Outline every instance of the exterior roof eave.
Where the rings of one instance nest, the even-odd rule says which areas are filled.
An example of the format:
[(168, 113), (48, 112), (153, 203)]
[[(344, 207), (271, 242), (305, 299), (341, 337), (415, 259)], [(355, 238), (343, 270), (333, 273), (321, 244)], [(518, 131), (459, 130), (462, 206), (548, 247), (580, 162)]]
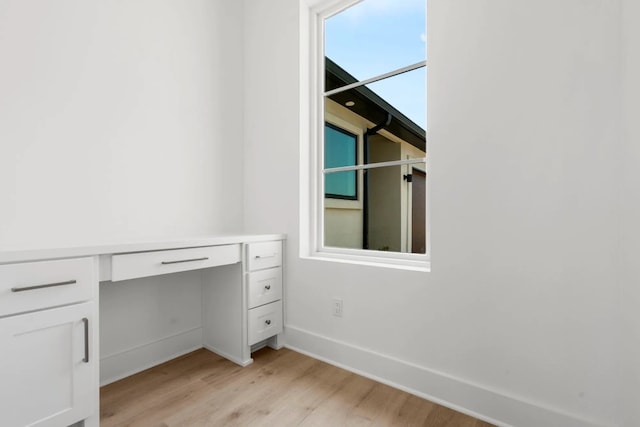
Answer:
[[(417, 148), (426, 152), (426, 131), (378, 95), (370, 89), (364, 86), (355, 88), (329, 96), (329, 98), (343, 106), (348, 100), (356, 103), (349, 109), (373, 123), (382, 123), (386, 121), (388, 112), (393, 117), (390, 123), (384, 129)], [(357, 79), (330, 59), (325, 56), (325, 90), (327, 91), (353, 83), (357, 82)]]

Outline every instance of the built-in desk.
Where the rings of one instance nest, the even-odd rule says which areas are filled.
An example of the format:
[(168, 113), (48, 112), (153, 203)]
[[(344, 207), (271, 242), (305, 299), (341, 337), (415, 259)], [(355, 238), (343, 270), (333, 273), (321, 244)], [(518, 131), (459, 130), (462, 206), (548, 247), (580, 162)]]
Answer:
[(99, 386), (119, 379), (198, 348), (204, 347), (242, 366), (251, 364), (251, 350), (266, 345), (280, 349), (283, 326), (283, 235), (222, 236), (161, 242), (154, 241), (67, 248), (0, 252), (0, 426), (67, 426), (78, 423), (93, 427), (99, 425)]

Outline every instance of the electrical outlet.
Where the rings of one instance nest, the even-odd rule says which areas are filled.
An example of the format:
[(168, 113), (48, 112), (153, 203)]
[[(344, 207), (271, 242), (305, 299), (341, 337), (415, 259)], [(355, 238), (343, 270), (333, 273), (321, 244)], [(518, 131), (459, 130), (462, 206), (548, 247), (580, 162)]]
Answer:
[(334, 316), (338, 317), (342, 317), (343, 315), (343, 300), (338, 298), (334, 298), (333, 300), (332, 307), (332, 311)]

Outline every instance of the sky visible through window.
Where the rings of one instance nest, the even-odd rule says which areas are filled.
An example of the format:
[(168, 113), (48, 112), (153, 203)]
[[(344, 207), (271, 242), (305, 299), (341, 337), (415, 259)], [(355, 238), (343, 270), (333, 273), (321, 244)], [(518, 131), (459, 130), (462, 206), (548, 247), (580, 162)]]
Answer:
[[(325, 29), (325, 52), (328, 57), (359, 80), (370, 78), (426, 59), (426, 0), (365, 0), (326, 20)], [(426, 93), (425, 68), (423, 68), (368, 85), (368, 87), (421, 127), (426, 130)]]

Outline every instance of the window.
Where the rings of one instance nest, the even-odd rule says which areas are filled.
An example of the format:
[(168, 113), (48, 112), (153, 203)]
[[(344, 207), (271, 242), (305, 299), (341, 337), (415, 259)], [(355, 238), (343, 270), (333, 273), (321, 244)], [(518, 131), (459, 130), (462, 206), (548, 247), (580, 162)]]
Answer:
[(345, 0), (336, 6), (336, 1), (327, 1), (329, 8), (311, 10), (315, 25), (311, 34), (311, 97), (310, 122), (312, 141), (310, 150), (312, 199), (310, 203), (310, 252), (316, 256), (359, 262), (394, 265), (420, 269), (428, 268), (427, 152), (426, 130), (426, 49), (425, 40), (426, 0), (404, 0), (396, 2), (373, 0)]
[[(357, 162), (357, 135), (352, 134), (336, 126), (327, 123), (325, 124), (324, 149), (325, 168), (333, 168), (340, 167), (355, 166)], [(356, 171), (346, 171), (325, 175), (325, 196), (329, 198), (346, 199), (357, 200), (357, 180)]]

